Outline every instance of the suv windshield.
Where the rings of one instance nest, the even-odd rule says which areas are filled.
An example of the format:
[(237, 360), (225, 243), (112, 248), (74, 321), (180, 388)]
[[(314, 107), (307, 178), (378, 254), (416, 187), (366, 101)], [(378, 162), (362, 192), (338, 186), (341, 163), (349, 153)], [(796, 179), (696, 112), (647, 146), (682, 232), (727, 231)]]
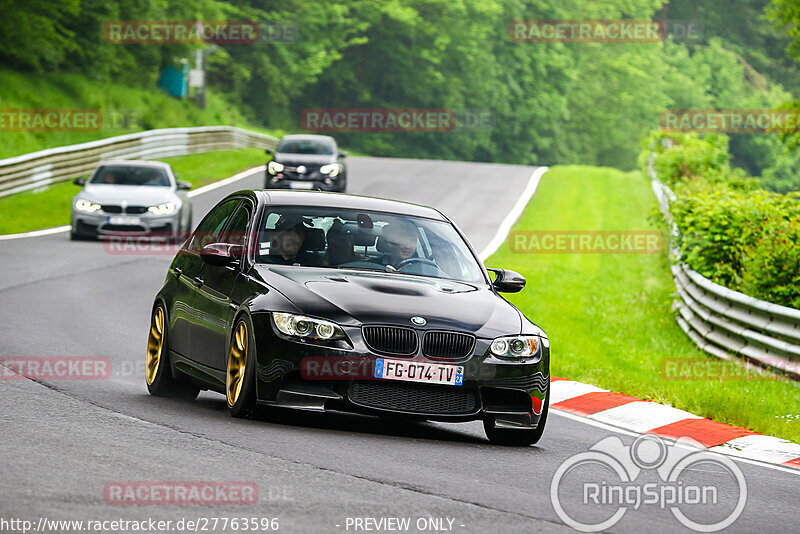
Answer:
[(158, 186), (169, 187), (171, 183), (165, 169), (139, 166), (104, 166), (98, 170), (88, 183), (95, 184), (120, 185), (135, 186)]
[(271, 209), (266, 215), (259, 235), (256, 259), (258, 263), (349, 269), (363, 269), (435, 277), (475, 283), (484, 281), (480, 267), (464, 241), (451, 224), (446, 222), (386, 213), (357, 211), (333, 208), (287, 207)]
[(332, 155), (334, 152), (332, 143), (324, 140), (308, 139), (292, 139), (281, 141), (276, 151), (282, 153), (316, 155)]

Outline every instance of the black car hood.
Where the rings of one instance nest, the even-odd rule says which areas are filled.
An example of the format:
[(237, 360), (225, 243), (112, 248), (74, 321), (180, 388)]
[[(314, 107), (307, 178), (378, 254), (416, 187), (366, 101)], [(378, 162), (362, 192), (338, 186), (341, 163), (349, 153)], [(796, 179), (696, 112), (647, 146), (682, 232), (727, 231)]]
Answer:
[(306, 154), (282, 153), (279, 152), (274, 154), (274, 161), (288, 166), (311, 165), (323, 165), (337, 162), (336, 155)]
[(485, 338), (521, 333), (521, 315), (513, 306), (490, 290), (488, 286), (395, 273), (384, 273), (338, 269), (265, 265), (257, 265), (253, 272), (267, 285), (276, 289), (291, 301), (301, 313), (330, 319), (344, 325), (377, 324), (393, 324), (412, 327), (411, 317), (422, 316), (427, 322), (424, 328), (468, 331)]

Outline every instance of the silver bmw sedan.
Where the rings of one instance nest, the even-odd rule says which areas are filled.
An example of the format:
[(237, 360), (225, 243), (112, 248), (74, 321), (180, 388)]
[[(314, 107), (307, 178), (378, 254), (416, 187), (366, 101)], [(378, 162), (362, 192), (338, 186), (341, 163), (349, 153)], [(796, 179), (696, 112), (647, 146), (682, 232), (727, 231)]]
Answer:
[(192, 186), (188, 183), (177, 181), (171, 167), (164, 162), (123, 160), (105, 162), (98, 166), (89, 179), (77, 178), (74, 183), (85, 186), (72, 200), (71, 239), (95, 238), (110, 235), (132, 235), (171, 236), (189, 233), (192, 223), (192, 207), (186, 192)]

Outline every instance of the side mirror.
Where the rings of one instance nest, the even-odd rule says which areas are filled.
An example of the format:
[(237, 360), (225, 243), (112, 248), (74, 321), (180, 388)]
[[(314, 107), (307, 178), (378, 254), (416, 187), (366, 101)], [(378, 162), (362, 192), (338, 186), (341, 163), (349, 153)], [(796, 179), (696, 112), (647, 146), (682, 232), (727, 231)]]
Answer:
[(499, 292), (513, 293), (521, 291), (526, 286), (526, 281), (524, 277), (517, 272), (505, 269), (491, 269), (487, 269), (495, 273), (495, 279), (492, 285), (495, 290)]
[(339, 150), (339, 157), (344, 158), (348, 155), (346, 151)]
[(83, 186), (86, 184), (86, 178), (84, 177), (78, 177), (80, 178), (76, 178), (73, 183), (76, 185)]
[(202, 260), (206, 263), (217, 266), (229, 266), (234, 264), (241, 259), (245, 248), (241, 245), (237, 245), (225, 243), (212, 243), (203, 247), (200, 253)]
[(266, 154), (270, 155), (274, 153), (274, 150), (270, 148), (266, 148), (265, 151)]
[(178, 190), (190, 190), (192, 187), (191, 183), (184, 181), (179, 181), (176, 183), (177, 189)]

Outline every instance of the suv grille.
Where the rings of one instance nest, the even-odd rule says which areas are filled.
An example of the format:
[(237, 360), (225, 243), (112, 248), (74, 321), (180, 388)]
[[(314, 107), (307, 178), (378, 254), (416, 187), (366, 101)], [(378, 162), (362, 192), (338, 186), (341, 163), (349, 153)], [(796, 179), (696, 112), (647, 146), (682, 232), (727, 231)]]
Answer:
[(363, 326), (362, 331), (365, 342), (370, 349), (376, 352), (394, 355), (412, 355), (416, 353), (418, 342), (418, 337), (415, 331), (409, 328), (376, 326)]
[(451, 359), (462, 358), (471, 354), (475, 344), (475, 336), (468, 334), (449, 332), (440, 332), (432, 331), (425, 334), (423, 345), (423, 353), (427, 356), (433, 358), (440, 358)]
[(426, 384), (386, 382), (382, 381), (354, 381), (349, 388), (348, 397), (352, 403), (365, 407), (424, 414), (464, 415), (475, 413), (479, 408), (476, 392), (462, 387), (448, 386), (438, 386)]

